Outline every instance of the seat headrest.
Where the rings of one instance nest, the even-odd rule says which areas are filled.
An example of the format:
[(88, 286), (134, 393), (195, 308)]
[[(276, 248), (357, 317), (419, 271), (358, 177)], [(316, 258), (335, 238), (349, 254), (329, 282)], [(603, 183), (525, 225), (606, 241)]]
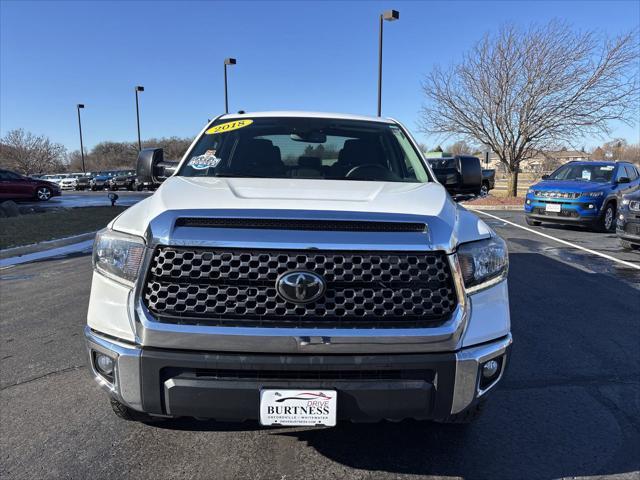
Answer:
[(315, 169), (320, 170), (322, 167), (322, 161), (319, 157), (305, 156), (301, 156), (298, 160), (298, 166), (304, 168)]
[(338, 160), (339, 163), (353, 166), (375, 163), (373, 164), (381, 163), (381, 152), (374, 142), (357, 139), (346, 140), (339, 153)]
[(279, 165), (281, 164), (280, 149), (274, 146), (270, 140), (262, 139), (252, 139), (242, 145), (238, 152), (237, 158), (235, 162), (236, 166), (254, 166)]

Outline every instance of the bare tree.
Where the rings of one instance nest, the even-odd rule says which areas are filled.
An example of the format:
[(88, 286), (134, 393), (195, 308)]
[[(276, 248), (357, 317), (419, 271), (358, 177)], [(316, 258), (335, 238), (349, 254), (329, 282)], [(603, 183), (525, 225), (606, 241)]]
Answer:
[(450, 153), (454, 155), (467, 154), (471, 154), (479, 150), (478, 148), (471, 145), (465, 141), (461, 140), (454, 143), (446, 147), (445, 147), (444, 151)]
[(633, 126), (638, 120), (639, 94), (638, 63), (638, 30), (615, 38), (602, 40), (593, 32), (576, 32), (564, 23), (554, 21), (546, 25), (522, 30), (513, 25), (504, 26), (495, 36), (487, 35), (457, 64), (446, 70), (436, 67), (423, 82), (423, 90), (427, 100), (422, 109), (421, 129), (428, 134), (462, 137), (490, 148), (507, 168), (509, 175), (509, 195), (517, 197), (517, 181), (520, 162), (533, 156), (537, 151), (554, 149), (561, 144), (572, 144), (577, 139), (610, 134), (609, 121), (617, 120)]
[[(88, 153), (85, 153), (85, 161), (86, 169), (90, 171), (110, 170), (119, 169), (131, 169), (135, 168), (138, 152), (138, 148), (137, 143), (129, 142), (120, 142), (106, 141), (95, 145)], [(191, 143), (191, 139), (175, 137), (169, 137), (167, 138), (154, 138), (142, 141), (143, 148), (160, 147), (164, 149), (165, 158), (171, 160), (180, 160)], [(67, 160), (70, 170), (77, 171), (81, 170), (82, 164), (80, 150), (68, 153)]]
[(16, 129), (8, 132), (0, 141), (0, 160), (2, 165), (6, 167), (17, 171), (24, 174), (42, 173), (53, 170), (64, 170), (63, 162), (66, 150), (63, 145), (51, 142), (50, 139), (44, 136), (37, 136), (22, 129)]

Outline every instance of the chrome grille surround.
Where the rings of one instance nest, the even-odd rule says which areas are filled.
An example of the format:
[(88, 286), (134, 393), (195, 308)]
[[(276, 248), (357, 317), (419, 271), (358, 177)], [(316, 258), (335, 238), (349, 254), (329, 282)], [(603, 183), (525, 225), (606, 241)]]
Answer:
[[(471, 314), (471, 304), (464, 287), (459, 263), (449, 229), (433, 217), (411, 215), (337, 211), (242, 209), (179, 209), (164, 211), (151, 220), (145, 233), (147, 248), (141, 271), (148, 272), (156, 247), (163, 245), (194, 247), (263, 250), (322, 250), (348, 252), (357, 251), (421, 252), (444, 251), (451, 270), (458, 302), (450, 319), (439, 326), (433, 325), (409, 328), (356, 328), (350, 329), (310, 328), (238, 327), (162, 323), (147, 307), (143, 298), (147, 275), (140, 275), (130, 295), (129, 316), (137, 344), (144, 347), (226, 352), (257, 352), (279, 354), (356, 354), (424, 352), (450, 352), (459, 349)], [(264, 230), (257, 234), (256, 230), (234, 229), (185, 228), (176, 226), (177, 219), (186, 216), (259, 219), (258, 218), (346, 220), (423, 222), (429, 226), (426, 232), (384, 233), (287, 231)]]
[[(456, 292), (449, 263), (444, 252), (369, 252), (295, 251), (271, 251), (159, 246), (153, 254), (143, 293), (145, 305), (161, 322), (197, 325), (261, 327), (317, 328), (412, 328), (438, 325), (449, 319), (457, 304)], [(290, 270), (307, 270), (323, 276), (328, 285), (324, 296), (313, 303), (301, 305), (288, 302), (277, 295), (275, 282), (280, 275)]]
[(566, 199), (576, 199), (583, 195), (579, 192), (567, 192), (555, 191), (535, 190), (533, 194), (537, 197), (543, 198)]

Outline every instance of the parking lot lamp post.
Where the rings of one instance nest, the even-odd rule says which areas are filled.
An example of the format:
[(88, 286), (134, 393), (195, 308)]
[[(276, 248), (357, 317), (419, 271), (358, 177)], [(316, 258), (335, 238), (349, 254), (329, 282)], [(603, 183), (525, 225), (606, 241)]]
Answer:
[(381, 109), (382, 87), (382, 60), (383, 38), (383, 21), (394, 21), (399, 19), (399, 12), (396, 10), (389, 10), (380, 14), (379, 23), (379, 54), (378, 77), (378, 99), (377, 116), (381, 116)]
[(79, 128), (80, 142), (81, 149), (82, 167), (83, 173), (85, 173), (85, 164), (84, 153), (83, 144), (82, 131), (81, 122), (80, 109), (84, 109), (84, 104), (77, 104), (77, 111)]
[(136, 106), (137, 126), (138, 141), (139, 151), (141, 151), (141, 141), (140, 128), (139, 107), (139, 103), (138, 92), (143, 92), (145, 87), (141, 86), (136, 86), (135, 89)]
[(225, 58), (224, 63), (224, 87), (225, 109), (225, 113), (228, 113), (228, 97), (227, 76), (227, 65), (235, 65), (237, 62), (235, 58)]

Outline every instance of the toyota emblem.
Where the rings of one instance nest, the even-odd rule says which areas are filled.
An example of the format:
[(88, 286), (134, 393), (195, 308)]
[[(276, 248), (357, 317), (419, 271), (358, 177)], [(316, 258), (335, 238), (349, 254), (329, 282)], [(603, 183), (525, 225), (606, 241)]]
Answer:
[(284, 299), (290, 302), (298, 304), (303, 304), (313, 302), (322, 296), (326, 289), (326, 283), (322, 276), (308, 271), (291, 271), (283, 273), (277, 280), (276, 287), (279, 295)]

